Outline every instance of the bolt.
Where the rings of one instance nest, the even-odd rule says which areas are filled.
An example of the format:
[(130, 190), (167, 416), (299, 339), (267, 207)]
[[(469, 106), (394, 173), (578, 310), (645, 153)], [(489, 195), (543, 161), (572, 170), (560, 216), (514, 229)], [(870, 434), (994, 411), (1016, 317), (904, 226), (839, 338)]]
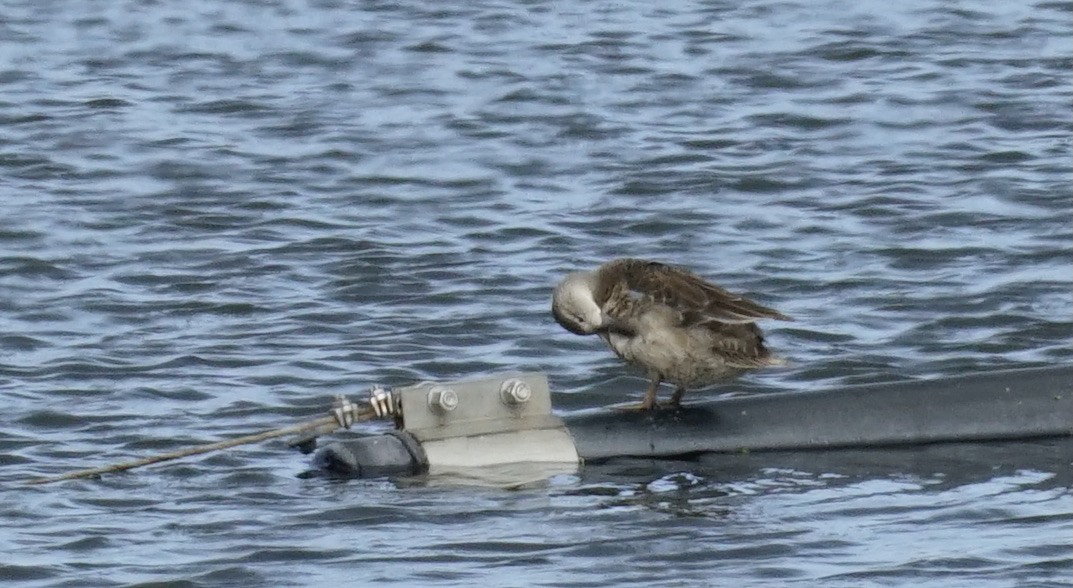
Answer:
[(504, 403), (510, 405), (516, 405), (528, 402), (532, 394), (531, 388), (523, 381), (519, 379), (511, 379), (503, 382), (500, 389), (501, 398)]
[(452, 389), (434, 384), (430, 389), (427, 396), (427, 400), (429, 407), (436, 411), (445, 412), (453, 411), (457, 406), (459, 401), (457, 393)]

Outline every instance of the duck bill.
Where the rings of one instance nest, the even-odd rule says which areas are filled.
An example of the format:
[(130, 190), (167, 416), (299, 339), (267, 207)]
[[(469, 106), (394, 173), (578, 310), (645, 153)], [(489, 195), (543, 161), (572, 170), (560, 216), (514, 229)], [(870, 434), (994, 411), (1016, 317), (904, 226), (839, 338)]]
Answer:
[(553, 316), (556, 322), (566, 330), (577, 335), (590, 335), (591, 333), (586, 332), (580, 328), (577, 324), (570, 320), (562, 313), (557, 305), (553, 305), (552, 310)]

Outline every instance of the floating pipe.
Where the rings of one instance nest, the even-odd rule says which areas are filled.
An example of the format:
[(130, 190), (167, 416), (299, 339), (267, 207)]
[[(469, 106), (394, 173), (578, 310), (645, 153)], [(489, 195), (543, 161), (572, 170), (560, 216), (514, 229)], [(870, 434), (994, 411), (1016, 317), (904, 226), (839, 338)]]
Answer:
[(646, 413), (587, 412), (564, 418), (581, 456), (589, 460), (621, 456), (669, 457), (688, 453), (871, 447), (951, 442), (1039, 438), (1073, 435), (1073, 367), (997, 371), (966, 376), (855, 386), (811, 392), (762, 394), (732, 397), (670, 411)]
[[(724, 398), (705, 403), (685, 405), (681, 409), (638, 412), (600, 409), (566, 415), (562, 418), (582, 460), (594, 461), (623, 456), (667, 458), (698, 453), (776, 450), (808, 450), (842, 448), (867, 448), (948, 442), (973, 442), (1073, 436), (1073, 365), (988, 372), (973, 375), (854, 386), (819, 391), (760, 394)], [(429, 467), (420, 444), (408, 438), (403, 430), (387, 435), (375, 435), (333, 443), (318, 451), (313, 463), (323, 470), (350, 476), (376, 476), (418, 473)]]

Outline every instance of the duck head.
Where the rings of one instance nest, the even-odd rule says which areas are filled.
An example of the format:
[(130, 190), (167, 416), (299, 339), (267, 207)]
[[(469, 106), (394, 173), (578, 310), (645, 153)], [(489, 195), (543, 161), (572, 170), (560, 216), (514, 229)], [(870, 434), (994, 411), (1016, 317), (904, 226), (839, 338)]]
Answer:
[(570, 274), (559, 283), (554, 291), (552, 301), (552, 312), (555, 319), (563, 328), (577, 335), (590, 335), (596, 333), (605, 328), (606, 317), (594, 298), (595, 277), (592, 273), (580, 272)]

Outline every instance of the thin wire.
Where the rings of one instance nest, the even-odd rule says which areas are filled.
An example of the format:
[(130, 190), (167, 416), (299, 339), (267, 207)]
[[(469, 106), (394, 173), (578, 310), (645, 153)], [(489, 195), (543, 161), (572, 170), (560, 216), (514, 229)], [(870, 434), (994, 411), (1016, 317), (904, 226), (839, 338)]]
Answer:
[[(44, 477), (30, 480), (25, 484), (32, 485), (47, 484), (66, 480), (90, 477), (102, 474), (128, 470), (151, 464), (214, 451), (307, 431), (312, 429), (334, 425), (338, 426), (339, 422), (335, 416), (328, 416), (287, 427), (262, 432), (215, 443), (197, 446), (137, 460), (100, 467), (75, 471), (55, 477)], [(372, 408), (364, 408), (354, 414), (354, 421), (363, 421), (376, 417)]]

